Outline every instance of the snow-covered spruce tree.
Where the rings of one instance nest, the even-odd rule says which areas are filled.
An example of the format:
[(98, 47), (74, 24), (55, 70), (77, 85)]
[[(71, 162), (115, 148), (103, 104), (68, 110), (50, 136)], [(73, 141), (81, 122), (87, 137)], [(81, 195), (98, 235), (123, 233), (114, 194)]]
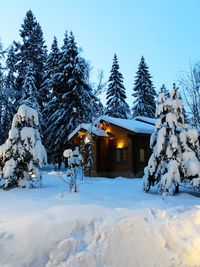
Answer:
[(171, 194), (178, 192), (178, 187), (181, 181), (190, 180), (192, 185), (196, 187), (200, 187), (200, 169), (199, 152), (198, 131), (189, 127), (188, 125), (184, 123), (183, 108), (182, 102), (179, 97), (177, 88), (174, 86), (170, 94), (170, 98), (166, 99), (164, 92), (161, 92), (158, 97), (158, 105), (156, 113), (157, 117), (156, 129), (155, 130), (151, 137), (150, 144), (153, 151), (147, 166), (144, 171), (144, 189), (147, 193), (151, 186), (158, 185), (158, 192), (167, 192)]
[(55, 81), (54, 76), (58, 71), (58, 65), (61, 55), (58, 45), (56, 37), (54, 37), (53, 42), (51, 47), (51, 51), (47, 57), (44, 67), (45, 73), (44, 71), (43, 82), (41, 87), (40, 94), (42, 99), (43, 105), (44, 108), (48, 102), (52, 99), (53, 93), (55, 90), (56, 92), (56, 85)]
[(8, 88), (2, 87), (4, 88), (0, 88), (0, 145), (4, 143), (6, 139), (11, 126), (13, 116), (15, 112), (15, 107), (13, 103), (13, 97), (12, 90), (9, 88)]
[(16, 65), (17, 59), (15, 54), (14, 47), (12, 44), (8, 51), (6, 62), (7, 76), (6, 74), (5, 83), (5, 87), (13, 90), (13, 93), (16, 93), (14, 92), (16, 89)]
[[(4, 78), (1, 62), (0, 63), (0, 144), (4, 143), (3, 142), (4, 137), (3, 136), (2, 118), (2, 116), (4, 109), (4, 96), (3, 92), (4, 82)], [(1, 42), (0, 44), (0, 49), (1, 47)]]
[(39, 94), (35, 84), (35, 78), (34, 73), (33, 64), (30, 62), (26, 69), (26, 71), (22, 86), (22, 90), (21, 95), (20, 104), (26, 103), (29, 106), (37, 110), (38, 113), (39, 111), (38, 96)]
[(94, 147), (93, 149), (94, 143), (94, 134), (92, 133), (92, 129), (94, 126), (92, 122), (90, 125), (90, 127), (87, 132), (87, 137), (83, 138), (82, 139), (80, 145), (80, 150), (84, 160), (83, 161), (83, 169), (88, 172), (88, 176), (91, 176), (91, 170), (94, 160)]
[(165, 96), (166, 99), (170, 97), (169, 89), (168, 91), (165, 85), (166, 84), (163, 84), (160, 89), (160, 93), (163, 92)]
[[(47, 125), (45, 133), (45, 144), (47, 148), (50, 161), (61, 164), (63, 156), (64, 147), (67, 147), (69, 133), (73, 131), (78, 124), (85, 122), (89, 122), (92, 117), (92, 109), (90, 105), (93, 99), (92, 90), (85, 81), (85, 66), (82, 59), (79, 54), (72, 32), (67, 39), (69, 40), (65, 42), (57, 73), (55, 73), (53, 78), (56, 85), (53, 95), (53, 99), (48, 104), (44, 111), (48, 115), (47, 120)], [(66, 34), (64, 39), (66, 40)]]
[(106, 99), (107, 99), (106, 108), (106, 115), (118, 118), (127, 119), (128, 116), (130, 112), (129, 107), (125, 100), (126, 98), (126, 94), (125, 89), (123, 83), (123, 77), (119, 70), (119, 68), (118, 59), (116, 54), (114, 54), (113, 63), (110, 77), (109, 77), (107, 94)]
[[(25, 18), (20, 30), (20, 36), (22, 39), (22, 43), (15, 43), (15, 49), (17, 50), (16, 54), (17, 60), (16, 67), (18, 75), (17, 76), (17, 86), (19, 91), (21, 90), (24, 79), (26, 73), (27, 67), (30, 63), (32, 63), (34, 74), (36, 88), (40, 91), (43, 76), (44, 74), (44, 64), (46, 60), (47, 52), (46, 46), (45, 46), (43, 37), (43, 33), (40, 25), (37, 21), (31, 10), (29, 10), (26, 14)], [(41, 104), (40, 102), (39, 100), (39, 104)]]
[(0, 145), (4, 143), (7, 137), (11, 124), (14, 113), (13, 96), (14, 96), (13, 91), (11, 88), (6, 87), (6, 77), (4, 74), (4, 69), (0, 62)]
[(134, 84), (134, 93), (132, 94), (135, 99), (133, 103), (133, 117), (140, 116), (151, 117), (155, 117), (156, 105), (155, 96), (156, 98), (156, 92), (153, 85), (149, 71), (148, 67), (143, 56), (142, 55), (141, 61), (140, 61)]
[(41, 183), (41, 176), (39, 170), (43, 163), (46, 163), (46, 152), (41, 142), (40, 135), (38, 129), (38, 115), (36, 110), (26, 105), (21, 105), (18, 109), (17, 113), (14, 115), (11, 129), (10, 129), (8, 138), (4, 144), (0, 146), (0, 175), (1, 187), (6, 188), (17, 186), (21, 187), (34, 186), (39, 186)]
[[(16, 100), (19, 99), (19, 95), (17, 94), (16, 87), (16, 78), (15, 76), (16, 72), (15, 63), (16, 65), (16, 60), (13, 46), (11, 46), (8, 51), (7, 58), (3, 67), (0, 62), (0, 144), (3, 144), (7, 138), (11, 125), (12, 121), (12, 119), (16, 111)], [(0, 58), (1, 56), (1, 50), (0, 52)]]

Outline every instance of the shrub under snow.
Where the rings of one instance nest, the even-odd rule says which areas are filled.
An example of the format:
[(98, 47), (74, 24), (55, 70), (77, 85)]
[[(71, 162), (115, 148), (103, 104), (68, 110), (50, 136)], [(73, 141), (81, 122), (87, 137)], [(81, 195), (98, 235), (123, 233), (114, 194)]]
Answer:
[(44, 146), (42, 145), (40, 135), (38, 129), (38, 114), (36, 110), (24, 104), (19, 107), (18, 112), (14, 115), (11, 129), (10, 129), (8, 138), (4, 144), (0, 146), (0, 170), (1, 186), (5, 188), (9, 187), (18, 186), (23, 187), (31, 185), (36, 186), (40, 185), (41, 181), (41, 177), (39, 169), (46, 161), (46, 152)]

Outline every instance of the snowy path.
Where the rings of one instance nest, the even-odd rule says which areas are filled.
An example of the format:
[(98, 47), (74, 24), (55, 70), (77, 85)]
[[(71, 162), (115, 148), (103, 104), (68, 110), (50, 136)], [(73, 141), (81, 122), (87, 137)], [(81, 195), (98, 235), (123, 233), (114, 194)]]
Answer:
[(61, 198), (61, 193), (65, 187), (57, 172), (43, 173), (44, 181), (44, 188), (34, 189), (15, 189), (8, 191), (0, 191), (0, 267), (7, 267), (65, 267), (139, 267), (196, 266), (200, 266), (200, 198), (184, 193), (163, 200), (161, 196), (156, 194), (144, 194), (141, 188), (142, 179), (127, 179), (119, 178), (114, 180), (110, 179), (87, 179), (79, 185), (79, 193), (71, 194), (67, 193)]

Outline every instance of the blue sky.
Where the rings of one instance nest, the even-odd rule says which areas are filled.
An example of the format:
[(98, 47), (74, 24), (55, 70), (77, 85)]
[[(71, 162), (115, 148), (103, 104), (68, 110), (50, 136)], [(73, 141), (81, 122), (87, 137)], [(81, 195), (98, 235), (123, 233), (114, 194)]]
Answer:
[(124, 77), (124, 82), (127, 92), (128, 102), (131, 106), (133, 100), (131, 96), (135, 74), (137, 70), (138, 64), (142, 55), (144, 56), (148, 65), (153, 78), (157, 91), (164, 82), (169, 89), (173, 82), (177, 82), (178, 76), (183, 71), (189, 70), (190, 61), (193, 62), (200, 60), (200, 33), (199, 20), (200, 0), (56, 0), (19, 0), (15, 1), (7, 0), (1, 0), (0, 11), (0, 37), (4, 47), (8, 46), (13, 40), (20, 40), (19, 31), (27, 10), (31, 9), (41, 25), (48, 48), (50, 48), (54, 34), (57, 38), (61, 47), (65, 30), (73, 31), (79, 46), (83, 48), (83, 55), (91, 62), (94, 67), (94, 78), (100, 68), (104, 70), (106, 79), (108, 78), (112, 63), (114, 53), (117, 53), (119, 59), (120, 69)]

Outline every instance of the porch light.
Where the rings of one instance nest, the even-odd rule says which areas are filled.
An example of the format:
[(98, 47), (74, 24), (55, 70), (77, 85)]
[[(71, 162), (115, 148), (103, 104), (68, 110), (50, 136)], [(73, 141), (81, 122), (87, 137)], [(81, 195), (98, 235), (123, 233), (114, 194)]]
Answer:
[(84, 140), (85, 144), (87, 144), (91, 142), (91, 136), (89, 135), (87, 135)]
[(78, 134), (79, 138), (83, 138), (86, 133), (82, 131), (79, 131)]

